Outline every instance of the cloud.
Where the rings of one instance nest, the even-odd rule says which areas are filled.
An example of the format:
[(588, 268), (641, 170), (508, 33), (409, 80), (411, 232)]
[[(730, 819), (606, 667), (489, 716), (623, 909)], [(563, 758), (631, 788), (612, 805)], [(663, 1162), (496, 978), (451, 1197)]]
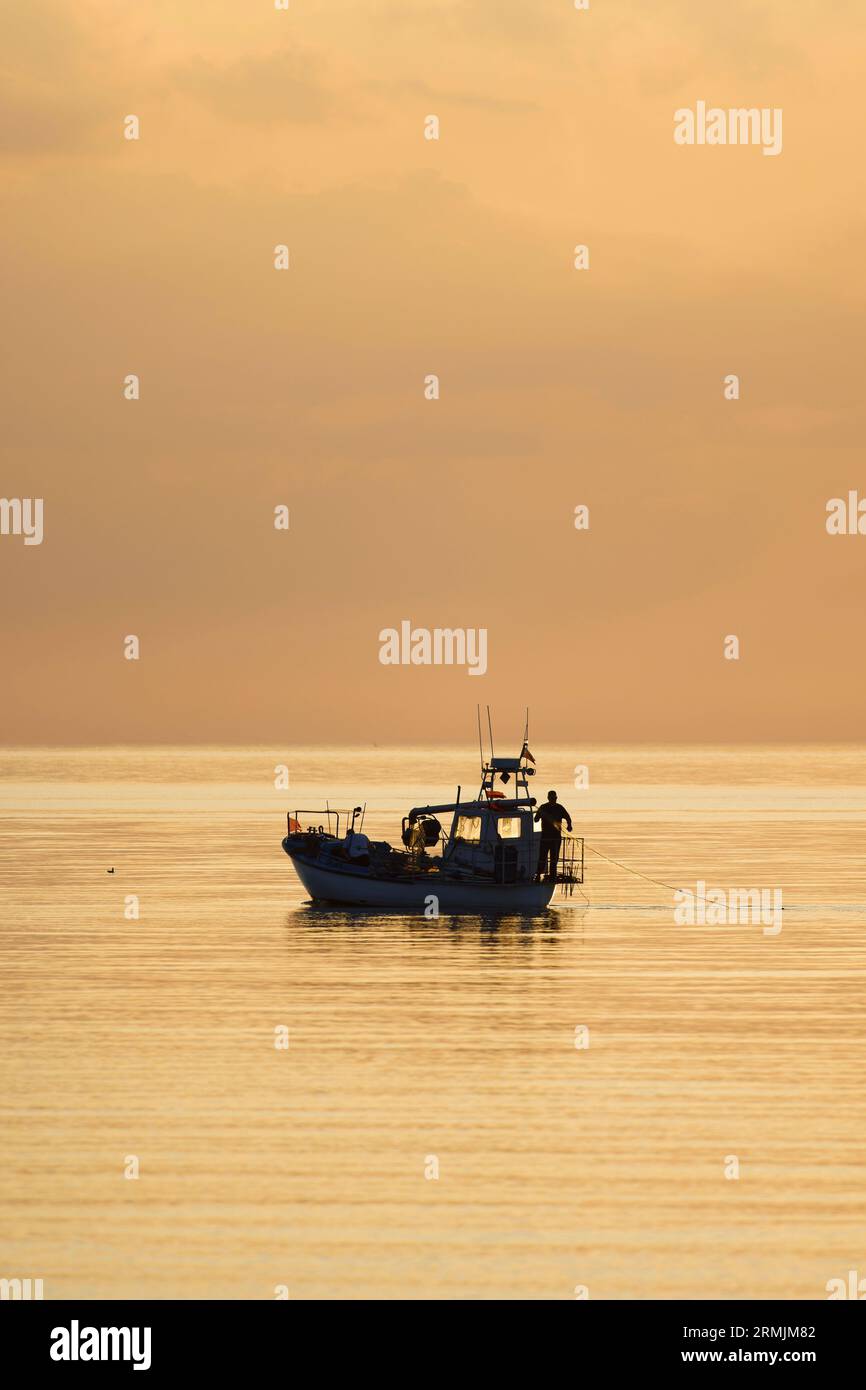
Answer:
[(171, 84), (177, 93), (185, 93), (201, 101), (222, 118), (244, 124), (316, 124), (348, 116), (352, 109), (345, 96), (326, 83), (323, 61), (310, 52), (284, 51), (260, 55), (249, 55), (222, 65), (199, 58), (188, 64), (174, 68)]
[(90, 133), (104, 117), (104, 109), (81, 89), (77, 91), (70, 85), (60, 92), (54, 85), (27, 83), (14, 76), (5, 80), (0, 91), (0, 155), (20, 157), (26, 159), (71, 151), (82, 146)]

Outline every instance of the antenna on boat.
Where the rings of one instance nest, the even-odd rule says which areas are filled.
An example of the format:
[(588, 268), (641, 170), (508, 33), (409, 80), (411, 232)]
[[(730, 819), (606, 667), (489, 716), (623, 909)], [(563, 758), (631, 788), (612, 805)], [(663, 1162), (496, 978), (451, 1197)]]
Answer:
[(482, 740), (480, 714), (480, 704), (477, 704), (477, 718), (480, 756), (480, 762), (482, 773), (483, 775), (484, 762), (483, 745)]
[(494, 745), (492, 729), (492, 724), (489, 705), (487, 705), (487, 714), (489, 730), (491, 754), (491, 761), (494, 756)]
[(525, 726), (523, 747), (525, 750), (528, 746), (529, 711), (529, 707), (526, 707)]

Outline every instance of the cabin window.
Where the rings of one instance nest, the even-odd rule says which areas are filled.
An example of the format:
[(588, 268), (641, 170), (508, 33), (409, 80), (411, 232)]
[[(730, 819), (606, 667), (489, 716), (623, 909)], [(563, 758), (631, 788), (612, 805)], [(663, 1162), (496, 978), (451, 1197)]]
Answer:
[(476, 817), (460, 816), (458, 818), (456, 834), (457, 838), (461, 839), (468, 842), (476, 843), (480, 842), (481, 836), (481, 817)]
[(501, 839), (521, 838), (521, 819), (519, 816), (513, 817), (500, 817), (497, 817), (497, 826), (498, 834)]

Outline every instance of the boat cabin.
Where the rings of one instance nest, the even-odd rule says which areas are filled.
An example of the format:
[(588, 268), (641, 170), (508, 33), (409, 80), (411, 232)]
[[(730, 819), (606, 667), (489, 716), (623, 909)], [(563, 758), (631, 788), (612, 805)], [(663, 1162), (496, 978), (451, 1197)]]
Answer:
[[(417, 807), (409, 814), (423, 823), (441, 814), (452, 813), (450, 833), (442, 842), (442, 861), (452, 871), (493, 877), (498, 882), (531, 881), (535, 875), (538, 858), (538, 839), (534, 827), (535, 798), (530, 795), (528, 780), (536, 771), (521, 758), (492, 757), (482, 768), (482, 781), (476, 799), (461, 802), (459, 787), (457, 802), (435, 806)], [(510, 796), (500, 788), (509, 786)]]

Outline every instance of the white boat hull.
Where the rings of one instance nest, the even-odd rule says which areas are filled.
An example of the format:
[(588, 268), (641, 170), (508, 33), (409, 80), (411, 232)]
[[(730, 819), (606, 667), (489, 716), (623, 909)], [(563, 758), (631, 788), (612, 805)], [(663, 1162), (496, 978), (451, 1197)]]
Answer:
[(290, 854), (299, 879), (314, 900), (358, 907), (394, 910), (421, 916), (432, 916), (431, 899), (435, 897), (438, 915), (469, 914), (530, 914), (542, 912), (548, 907), (556, 886), (553, 882), (500, 884), (445, 880), (434, 874), (425, 875), (403, 882), (372, 877), (359, 871), (326, 868)]

